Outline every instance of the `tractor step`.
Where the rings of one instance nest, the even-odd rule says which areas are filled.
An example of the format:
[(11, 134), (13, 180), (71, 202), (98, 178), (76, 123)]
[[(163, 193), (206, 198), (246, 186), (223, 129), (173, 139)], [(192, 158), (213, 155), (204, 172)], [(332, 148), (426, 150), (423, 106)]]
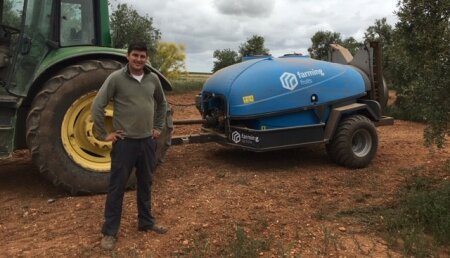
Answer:
[(18, 98), (10, 96), (0, 96), (0, 159), (6, 158), (10, 157), (11, 154), (14, 149), (14, 136), (15, 122), (17, 109), (16, 109)]
[(19, 98), (14, 96), (6, 95), (0, 95), (0, 108), (4, 107), (11, 108), (17, 108), (19, 102)]
[(14, 130), (14, 128), (10, 127), (0, 127), (0, 159), (8, 158), (11, 156), (12, 148), (12, 141)]
[(376, 126), (380, 126), (393, 125), (394, 123), (394, 119), (393, 117), (383, 116), (382, 116), (380, 120), (376, 122), (375, 123)]

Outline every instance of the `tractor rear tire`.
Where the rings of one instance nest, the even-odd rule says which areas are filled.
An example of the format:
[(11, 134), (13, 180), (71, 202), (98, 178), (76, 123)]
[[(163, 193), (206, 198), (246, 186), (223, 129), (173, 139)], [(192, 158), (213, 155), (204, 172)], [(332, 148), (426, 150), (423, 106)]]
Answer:
[[(33, 160), (43, 175), (53, 182), (55, 186), (60, 186), (73, 194), (90, 194), (103, 193), (107, 191), (109, 182), (110, 157), (109, 153), (111, 144), (106, 142), (99, 141), (93, 137), (90, 109), (93, 98), (109, 74), (123, 66), (120, 62), (112, 60), (87, 60), (67, 67), (46, 82), (41, 90), (34, 99), (27, 118), (27, 145), (31, 151)], [(133, 173), (127, 185), (128, 189), (135, 186), (136, 179)], [(108, 114), (112, 115), (112, 106)]]
[(326, 147), (328, 153), (333, 162), (351, 168), (362, 168), (367, 166), (375, 156), (378, 145), (378, 137), (376, 129), (372, 121), (362, 115), (355, 115), (343, 119), (339, 124), (333, 137)]

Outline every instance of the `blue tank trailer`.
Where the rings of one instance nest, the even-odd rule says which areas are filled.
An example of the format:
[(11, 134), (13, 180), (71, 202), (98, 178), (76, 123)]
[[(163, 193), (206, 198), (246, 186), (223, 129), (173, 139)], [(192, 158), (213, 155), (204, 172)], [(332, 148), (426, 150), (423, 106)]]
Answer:
[(332, 45), (329, 57), (330, 62), (317, 60), (301, 55), (287, 55), (276, 58), (269, 56), (254, 57), (216, 72), (206, 81), (201, 92), (196, 99), (196, 104), (202, 116), (201, 121), (175, 121), (175, 124), (202, 123), (202, 130), (200, 134), (172, 138), (172, 144), (195, 143), (212, 141), (246, 150), (258, 152), (298, 147), (302, 145), (324, 143), (329, 156), (335, 163), (352, 168), (361, 168), (367, 166), (376, 154), (378, 143), (378, 136), (375, 126), (393, 124), (393, 118), (382, 116), (383, 109), (386, 105), (388, 90), (382, 75), (381, 58), (381, 48), (377, 42), (373, 42), (360, 49), (353, 57), (348, 50), (338, 45)]

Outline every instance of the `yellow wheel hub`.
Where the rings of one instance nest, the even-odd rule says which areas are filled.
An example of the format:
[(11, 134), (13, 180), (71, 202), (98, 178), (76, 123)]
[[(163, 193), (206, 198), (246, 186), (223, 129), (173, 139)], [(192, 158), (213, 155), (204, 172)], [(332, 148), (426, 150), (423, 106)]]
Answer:
[[(72, 159), (76, 163), (82, 167), (97, 172), (109, 172), (111, 159), (110, 158), (110, 151), (112, 146), (111, 142), (101, 141), (95, 138), (93, 131), (93, 123), (91, 115), (91, 106), (96, 93), (95, 91), (82, 96), (71, 105), (67, 111), (64, 117), (61, 130), (61, 136), (63, 145), (67, 153)], [(111, 102), (105, 110), (105, 124), (107, 131), (112, 131), (112, 120), (113, 110)]]

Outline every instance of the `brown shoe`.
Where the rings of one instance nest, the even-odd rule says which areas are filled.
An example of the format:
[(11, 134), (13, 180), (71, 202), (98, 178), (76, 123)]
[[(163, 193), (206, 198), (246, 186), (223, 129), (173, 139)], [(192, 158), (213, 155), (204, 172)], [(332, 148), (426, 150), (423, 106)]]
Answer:
[(101, 247), (105, 250), (112, 250), (114, 247), (117, 240), (114, 236), (112, 236), (104, 235), (104, 236), (101, 241)]
[(139, 227), (138, 230), (141, 231), (147, 232), (148, 231), (153, 231), (158, 234), (164, 234), (169, 230), (163, 226), (154, 224), (155, 225), (149, 226)]

